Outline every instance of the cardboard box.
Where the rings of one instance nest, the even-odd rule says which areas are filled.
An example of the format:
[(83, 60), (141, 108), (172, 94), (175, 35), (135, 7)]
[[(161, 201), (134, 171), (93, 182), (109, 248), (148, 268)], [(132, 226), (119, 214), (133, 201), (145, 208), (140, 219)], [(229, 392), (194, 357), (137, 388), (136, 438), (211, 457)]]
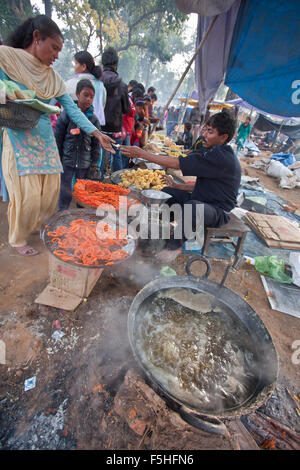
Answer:
[(102, 268), (85, 268), (78, 266), (73, 266), (57, 258), (50, 253), (49, 254), (49, 284), (40, 295), (36, 298), (35, 302), (50, 306), (67, 310), (73, 310), (81, 303), (84, 298), (88, 296), (97, 282), (101, 275), (103, 270)]

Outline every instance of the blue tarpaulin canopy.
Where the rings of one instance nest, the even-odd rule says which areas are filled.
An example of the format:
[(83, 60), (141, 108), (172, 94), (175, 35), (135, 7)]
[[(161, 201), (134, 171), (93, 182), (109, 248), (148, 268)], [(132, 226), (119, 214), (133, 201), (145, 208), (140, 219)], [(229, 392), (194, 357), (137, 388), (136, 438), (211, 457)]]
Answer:
[(229, 1), (213, 0), (208, 1), (204, 0), (174, 0), (178, 7), (185, 12), (198, 12), (198, 24), (197, 45), (199, 44), (214, 16), (218, 14), (217, 19), (196, 59), (196, 81), (198, 90), (200, 110), (204, 115), (208, 104), (213, 98), (220, 84), (225, 78), (225, 84), (241, 98), (264, 112), (275, 115), (287, 117), (300, 117), (300, 37), (299, 30), (300, 0), (233, 0)]
[(250, 103), (268, 113), (284, 116), (300, 116), (300, 36), (299, 32), (300, 4), (299, 0), (245, 0), (241, 2), (232, 40), (228, 63), (225, 83), (237, 94)]

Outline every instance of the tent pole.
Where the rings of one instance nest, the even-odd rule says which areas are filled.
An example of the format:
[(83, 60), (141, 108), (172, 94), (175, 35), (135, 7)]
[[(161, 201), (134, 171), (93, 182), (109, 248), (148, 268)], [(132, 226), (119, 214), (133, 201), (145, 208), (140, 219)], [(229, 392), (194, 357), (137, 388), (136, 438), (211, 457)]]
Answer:
[(285, 120), (283, 119), (280, 125), (279, 131), (278, 129), (277, 131), (274, 138), (272, 146), (272, 150), (274, 151), (276, 142), (279, 134), (280, 134), (282, 126), (283, 126)]
[(174, 91), (169, 99), (157, 121), (153, 127), (149, 134), (149, 138), (151, 135), (155, 130), (158, 124), (164, 115), (165, 111), (167, 110), (177, 91), (182, 83), (197, 55), (200, 51), (209, 33), (217, 19), (219, 15), (216, 15), (213, 19), (206, 32), (204, 36), (200, 42), (193, 56), (189, 62), (185, 70)]
[[(184, 105), (183, 109), (181, 113), (181, 116), (178, 122), (178, 128), (180, 127), (183, 121), (184, 116), (188, 105), (189, 99), (190, 101), (192, 94), (192, 90), (187, 97), (185, 102)], [(176, 134), (177, 135), (179, 130), (179, 128)]]

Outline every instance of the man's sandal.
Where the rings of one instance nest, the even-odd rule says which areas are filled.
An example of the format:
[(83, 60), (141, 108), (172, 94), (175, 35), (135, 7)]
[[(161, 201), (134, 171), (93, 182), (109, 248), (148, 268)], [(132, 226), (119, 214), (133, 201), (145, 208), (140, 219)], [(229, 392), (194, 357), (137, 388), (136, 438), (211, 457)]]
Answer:
[(18, 247), (14, 247), (17, 251), (20, 254), (24, 256), (33, 256), (39, 254), (39, 252), (29, 245), (24, 245), (26, 246)]

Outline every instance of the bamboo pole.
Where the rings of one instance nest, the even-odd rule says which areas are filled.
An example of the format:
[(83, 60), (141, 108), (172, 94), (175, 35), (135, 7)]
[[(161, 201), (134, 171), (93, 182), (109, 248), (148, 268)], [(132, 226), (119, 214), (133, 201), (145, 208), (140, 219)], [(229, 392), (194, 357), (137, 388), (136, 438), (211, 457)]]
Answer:
[(158, 124), (164, 115), (165, 112), (168, 108), (175, 95), (182, 83), (187, 74), (197, 55), (200, 51), (209, 33), (217, 19), (219, 15), (216, 15), (213, 19), (206, 32), (204, 36), (198, 46), (193, 56), (189, 62), (184, 72), (175, 89), (164, 108), (160, 116), (155, 124), (149, 134), (149, 138), (155, 130)]
[(185, 104), (184, 102), (184, 107), (182, 112), (181, 117), (178, 123), (179, 127), (182, 124), (185, 113), (192, 95), (192, 89), (186, 99)]
[(277, 139), (281, 131), (281, 129), (285, 121), (284, 119), (283, 119), (280, 125), (279, 130), (277, 130), (277, 131), (274, 138), (272, 145), (271, 149), (272, 148), (273, 151), (275, 148), (275, 144), (276, 146)]

